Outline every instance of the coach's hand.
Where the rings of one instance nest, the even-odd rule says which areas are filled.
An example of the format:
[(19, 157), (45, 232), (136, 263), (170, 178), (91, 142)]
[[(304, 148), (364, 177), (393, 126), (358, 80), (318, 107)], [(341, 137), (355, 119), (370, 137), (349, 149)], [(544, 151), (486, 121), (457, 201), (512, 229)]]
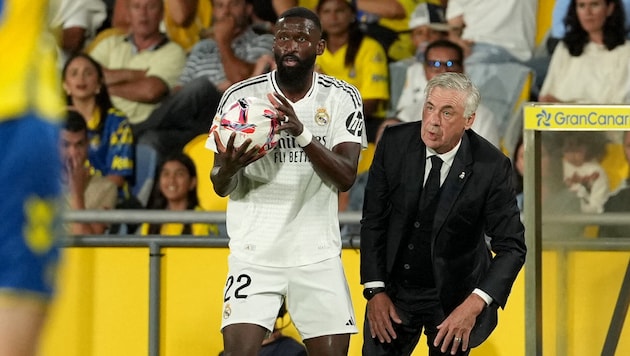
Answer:
[(393, 326), (392, 321), (397, 324), (401, 324), (402, 322), (396, 311), (393, 303), (385, 291), (375, 295), (367, 302), (367, 313), (370, 330), (372, 338), (378, 338), (381, 343), (391, 343), (392, 339), (396, 339), (397, 337)]
[(451, 354), (455, 354), (459, 348), (465, 352), (468, 348), (470, 334), (476, 322), (476, 318), (483, 310), (486, 305), (484, 300), (476, 294), (471, 293), (463, 303), (453, 310), (441, 324), (437, 326), (439, 331), (434, 341), (434, 346), (437, 347), (442, 343), (441, 352), (446, 353), (450, 348)]

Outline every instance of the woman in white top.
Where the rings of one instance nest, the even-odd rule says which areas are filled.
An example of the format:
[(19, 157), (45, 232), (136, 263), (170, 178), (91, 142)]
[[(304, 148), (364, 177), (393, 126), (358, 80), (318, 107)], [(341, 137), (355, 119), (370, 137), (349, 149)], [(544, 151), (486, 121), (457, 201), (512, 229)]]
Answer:
[(620, 104), (630, 102), (630, 43), (626, 42), (625, 29), (625, 15), (620, 0), (572, 0), (565, 19), (566, 33), (562, 41), (555, 49), (551, 60), (547, 76), (543, 84), (539, 98), (541, 102), (587, 103), (594, 104)]

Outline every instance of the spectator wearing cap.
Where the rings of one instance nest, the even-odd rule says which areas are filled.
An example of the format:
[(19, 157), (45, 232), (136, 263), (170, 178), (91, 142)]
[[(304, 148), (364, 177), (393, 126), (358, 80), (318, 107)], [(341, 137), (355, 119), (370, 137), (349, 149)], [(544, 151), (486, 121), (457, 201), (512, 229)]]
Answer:
[[(429, 44), (426, 49), (424, 61), (415, 63), (409, 67), (405, 85), (394, 116), (404, 122), (416, 121), (420, 120), (424, 104), (424, 94), (427, 83), (434, 77), (441, 73), (450, 72), (464, 73), (464, 56), (463, 49), (457, 44), (446, 39), (440, 39)], [(476, 118), (471, 129), (497, 147), (500, 145), (500, 135), (497, 121), (492, 111), (481, 102), (476, 113)]]
[(408, 28), (414, 50), (414, 56), (390, 63), (389, 67), (390, 75), (390, 110), (389, 114), (392, 115), (396, 107), (406, 80), (408, 68), (415, 63), (424, 61), (424, 53), (428, 44), (436, 40), (448, 38), (450, 28), (445, 18), (445, 7), (433, 3), (425, 2), (417, 5), (409, 17)]
[(415, 50), (415, 56), (421, 63), (424, 59), (424, 52), (429, 43), (433, 42), (440, 39), (446, 39), (450, 28), (445, 18), (445, 9), (441, 6), (429, 3), (422, 3), (417, 5), (409, 20), (409, 29)]

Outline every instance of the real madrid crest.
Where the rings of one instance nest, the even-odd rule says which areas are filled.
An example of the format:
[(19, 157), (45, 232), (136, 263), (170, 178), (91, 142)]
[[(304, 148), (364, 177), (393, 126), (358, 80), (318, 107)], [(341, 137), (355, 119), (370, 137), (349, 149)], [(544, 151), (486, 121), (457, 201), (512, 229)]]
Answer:
[(224, 319), (228, 319), (231, 315), (231, 309), (230, 304), (226, 304), (223, 313), (223, 317)]
[(328, 124), (330, 117), (325, 108), (318, 108), (314, 118), (316, 123), (320, 126), (324, 126)]

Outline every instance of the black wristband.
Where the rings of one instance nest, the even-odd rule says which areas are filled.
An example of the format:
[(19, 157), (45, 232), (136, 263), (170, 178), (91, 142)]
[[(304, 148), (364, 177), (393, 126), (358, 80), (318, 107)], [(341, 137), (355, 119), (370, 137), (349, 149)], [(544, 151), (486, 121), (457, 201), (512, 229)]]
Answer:
[(373, 288), (365, 288), (363, 291), (363, 295), (365, 298), (365, 299), (369, 301), (371, 299), (377, 294), (380, 293), (385, 292), (385, 287), (377, 287)]

